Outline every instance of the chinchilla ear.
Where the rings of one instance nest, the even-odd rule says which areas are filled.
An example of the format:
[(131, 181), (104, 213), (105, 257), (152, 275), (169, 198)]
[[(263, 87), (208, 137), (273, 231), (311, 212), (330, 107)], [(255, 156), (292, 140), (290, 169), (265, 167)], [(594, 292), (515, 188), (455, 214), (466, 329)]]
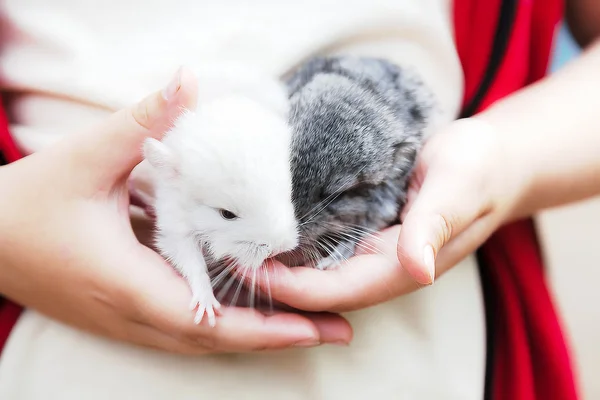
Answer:
[(175, 154), (164, 144), (158, 140), (151, 138), (149, 138), (144, 141), (143, 150), (144, 156), (151, 166), (165, 174), (172, 177), (178, 175), (179, 169)]
[(393, 145), (393, 154), (394, 160), (393, 165), (398, 169), (405, 173), (409, 172), (413, 167), (417, 157), (418, 152), (420, 148), (420, 141), (418, 137), (414, 136)]

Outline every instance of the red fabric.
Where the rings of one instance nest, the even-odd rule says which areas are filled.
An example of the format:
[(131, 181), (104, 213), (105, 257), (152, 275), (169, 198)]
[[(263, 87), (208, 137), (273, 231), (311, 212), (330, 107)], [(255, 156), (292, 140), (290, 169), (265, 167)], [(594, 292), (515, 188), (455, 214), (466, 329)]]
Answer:
[[(21, 312), (21, 308), (13, 303), (4, 299), (0, 298), (0, 354), (9, 335)], [(13, 162), (17, 160), (21, 157), (20, 153), (14, 143), (8, 131), (8, 123), (6, 115), (2, 109), (2, 104), (0, 101), (0, 152), (6, 160), (8, 162)]]
[[(488, 324), (488, 329), (492, 329), (488, 346), (490, 353), (488, 371), (489, 386), (485, 397), (494, 400), (575, 400), (578, 395), (568, 347), (545, 280), (542, 258), (532, 220), (524, 220), (500, 229), (479, 250)], [(494, 81), (477, 111), (481, 111), (499, 99), (541, 78), (546, 74), (555, 31), (562, 14), (562, 0), (519, 0), (507, 49)], [(482, 54), (489, 54), (492, 43), (488, 27), (480, 28), (482, 24), (469, 24), (464, 15), (474, 22), (500, 12), (497, 1), (455, 0), (456, 41), (460, 59), (465, 67), (466, 97), (466, 104), (481, 79), (481, 72), (488, 61)]]
[[(495, 30), (499, 15), (497, 11), (502, 0), (469, 1), (459, 1), (454, 2), (456, 3), (455, 10), (461, 10), (454, 13), (454, 21), (455, 39), (457, 43), (463, 69), (465, 76), (470, 78), (465, 80), (464, 87), (465, 94), (463, 98), (463, 106), (473, 97), (477, 89), (479, 83), (483, 77), (491, 50), (491, 44), (494, 38)], [(472, 46), (470, 45), (474, 39), (487, 45)], [(477, 38), (472, 37), (473, 32), (477, 32)]]
[(2, 103), (0, 100), (0, 152), (8, 162), (12, 162), (17, 160), (22, 157), (10, 135), (8, 129), (8, 121), (5, 113), (2, 107)]

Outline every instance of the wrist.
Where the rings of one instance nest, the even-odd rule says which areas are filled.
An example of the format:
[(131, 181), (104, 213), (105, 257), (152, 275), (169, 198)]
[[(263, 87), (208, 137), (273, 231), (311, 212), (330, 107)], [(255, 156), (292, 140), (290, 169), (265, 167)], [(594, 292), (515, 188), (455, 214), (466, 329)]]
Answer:
[(11, 244), (9, 242), (11, 235), (6, 233), (11, 231), (9, 230), (10, 223), (7, 218), (12, 214), (12, 208), (10, 200), (11, 192), (10, 188), (12, 187), (9, 178), (11, 166), (5, 165), (0, 166), (0, 186), (3, 190), (0, 196), (0, 296), (6, 296), (6, 286), (8, 279), (8, 261), (6, 258), (6, 253)]
[(487, 163), (489, 170), (487, 186), (492, 210), (496, 215), (499, 225), (524, 217), (528, 214), (526, 205), (531, 187), (532, 177), (532, 168), (523, 168), (527, 160), (523, 158), (527, 154), (521, 151), (518, 139), (503, 130), (499, 124), (495, 122), (493, 118), (488, 118), (486, 112), (469, 118), (477, 124), (478, 134), (486, 136), (488, 141), (493, 148), (491, 152), (494, 156), (489, 159)]
[[(21, 286), (15, 268), (23, 264), (22, 253), (31, 249), (24, 248), (22, 238), (26, 237), (27, 215), (31, 213), (31, 208), (24, 189), (28, 186), (27, 169), (23, 164), (24, 160), (5, 165), (0, 167), (0, 186), (3, 190), (0, 196), (0, 295), (11, 298), (15, 295), (15, 288)], [(36, 243), (32, 240), (27, 242)]]

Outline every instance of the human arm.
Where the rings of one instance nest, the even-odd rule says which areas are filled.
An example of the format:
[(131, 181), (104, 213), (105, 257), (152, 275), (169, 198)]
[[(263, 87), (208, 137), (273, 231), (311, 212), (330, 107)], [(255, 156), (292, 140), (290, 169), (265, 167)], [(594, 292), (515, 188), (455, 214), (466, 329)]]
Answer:
[(342, 310), (362, 308), (404, 294), (432, 281), (431, 268), (435, 262), (435, 274), (439, 276), (475, 250), (497, 229), (506, 222), (532, 214), (542, 209), (580, 200), (600, 193), (600, 102), (596, 96), (600, 88), (600, 45), (589, 46), (585, 54), (562, 70), (498, 102), (486, 111), (475, 117), (451, 123), (428, 141), (419, 157), (412, 181), (408, 204), (402, 217), (403, 224), (382, 233), (383, 242), (375, 241), (380, 253), (355, 257), (342, 269), (323, 274), (303, 269), (272, 274), (280, 277), (274, 290), (271, 278), (271, 289), (276, 297), (282, 292), (292, 293), (291, 286), (304, 294), (310, 286), (313, 296), (288, 296), (282, 300), (300, 308)]
[[(577, 201), (600, 194), (600, 119), (598, 115), (600, 103), (595, 94), (600, 88), (600, 44), (596, 43), (588, 48), (581, 57), (553, 75), (500, 101), (471, 119), (482, 133), (488, 132), (489, 146), (498, 148), (482, 152), (495, 161), (496, 167), (491, 165), (478, 175), (488, 199), (483, 203), (479, 195), (474, 198), (459, 197), (456, 201), (450, 201), (440, 204), (419, 187), (412, 212), (408, 213), (404, 222), (405, 232), (399, 239), (399, 256), (405, 266), (418, 275), (419, 282), (426, 283), (429, 277), (421, 273), (427, 269), (419, 250), (427, 243), (433, 245), (435, 255), (445, 245), (445, 250), (436, 263), (438, 273), (445, 271), (461, 258), (478, 247), (500, 224), (531, 215), (543, 209)], [(428, 166), (425, 175), (429, 176), (423, 186), (441, 188), (438, 181), (450, 179), (447, 175)], [(442, 223), (423, 224), (423, 214)], [(454, 140), (464, 134), (451, 127), (456, 133)], [(482, 193), (481, 188), (473, 187), (474, 193)], [(471, 174), (466, 179), (475, 182)]]
[(127, 178), (132, 169), (141, 159), (141, 145), (146, 136), (159, 137), (182, 107), (193, 107), (197, 95), (194, 77), (184, 71), (166, 91), (155, 93), (130, 109), (121, 110), (86, 133), (64, 140), (0, 169), (0, 187), (4, 188), (0, 204), (0, 293), (20, 304), (77, 327), (114, 338), (174, 352), (195, 353), (241, 351), (315, 344), (321, 342), (351, 340), (351, 330), (346, 321), (337, 316), (325, 315), (305, 316), (283, 313), (267, 317), (255, 310), (236, 308), (225, 309), (219, 325), (214, 329), (205, 324), (195, 325), (189, 307), (190, 293), (185, 283), (160, 256), (137, 242), (129, 224)]
[(520, 181), (519, 198), (511, 212), (510, 218), (524, 217), (546, 208), (573, 202), (600, 194), (600, 120), (598, 112), (600, 105), (598, 94), (600, 90), (600, 43), (595, 43), (576, 61), (556, 73), (552, 77), (496, 104), (475, 118), (491, 124), (499, 133), (510, 158), (514, 161), (513, 172), (516, 181)]

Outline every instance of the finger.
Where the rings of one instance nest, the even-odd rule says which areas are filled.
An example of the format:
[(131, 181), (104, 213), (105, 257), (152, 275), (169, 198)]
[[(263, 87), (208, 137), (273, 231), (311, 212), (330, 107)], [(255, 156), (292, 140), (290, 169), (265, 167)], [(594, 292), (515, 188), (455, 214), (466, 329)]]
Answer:
[(405, 204), (402, 208), (399, 219), (401, 223), (403, 223), (409, 210), (411, 209), (417, 197), (418, 193), (418, 189), (415, 187), (411, 185), (409, 187), (407, 191), (407, 199)]
[(313, 347), (322, 343), (318, 328), (309, 318), (293, 313), (278, 313), (266, 316), (254, 309), (232, 307), (234, 308), (224, 307), (221, 311), (222, 315), (218, 318), (215, 328), (203, 323), (198, 326), (190, 326), (191, 329), (187, 331), (186, 338), (192, 342), (202, 343), (218, 351), (251, 351), (271, 349), (278, 349), (297, 346), (304, 347)]
[(316, 327), (319, 333), (320, 343), (340, 345), (349, 345), (353, 337), (353, 330), (349, 322), (342, 316), (336, 313), (328, 312), (308, 312), (301, 310), (282, 304), (283, 307), (269, 310), (263, 313), (270, 315), (291, 313), (292, 314), (299, 314), (309, 319)]
[(458, 181), (448, 174), (431, 170), (421, 188), (403, 219), (403, 228), (400, 233), (397, 245), (397, 255), (401, 265), (421, 284), (432, 284), (436, 274), (435, 262), (437, 255), (444, 245), (461, 232), (483, 213), (479, 205), (481, 200), (468, 195), (471, 191), (466, 187), (462, 187)]
[(136, 165), (142, 161), (143, 157), (142, 148), (144, 139), (149, 137), (160, 138), (164, 135), (184, 109), (194, 109), (197, 101), (197, 84), (195, 76), (185, 68), (181, 68), (172, 80), (164, 89), (151, 94), (137, 104), (112, 114), (109, 118), (93, 128), (88, 133), (71, 139), (68, 146), (78, 149), (74, 152), (77, 164), (85, 166), (86, 171), (91, 171), (96, 179), (111, 183), (128, 175)]
[(319, 333), (320, 343), (324, 344), (349, 345), (353, 337), (353, 330), (349, 322), (342, 316), (338, 314), (329, 312), (308, 312), (290, 307), (286, 305), (284, 309), (275, 309), (267, 311), (267, 315), (286, 314), (299, 314), (309, 319), (316, 327)]
[(476, 219), (469, 227), (446, 244), (440, 251), (436, 260), (436, 270), (442, 272), (457, 264), (468, 255), (471, 254), (485, 242), (492, 234), (499, 224), (498, 217), (490, 213)]
[[(187, 308), (191, 294), (184, 280), (179, 276), (155, 253), (148, 249), (139, 249), (143, 255), (135, 254), (124, 270), (119, 283), (130, 298), (125, 303), (133, 304), (129, 320), (153, 327), (174, 337), (190, 346), (206, 348), (216, 351), (248, 351), (296, 346), (313, 346), (318, 344), (321, 340), (318, 326), (308, 317), (292, 313), (279, 313), (267, 316), (254, 309), (231, 307), (222, 307), (216, 321), (216, 327), (211, 327), (205, 319), (198, 325), (193, 322), (195, 313)], [(327, 332), (331, 340), (345, 340), (351, 336), (351, 327), (337, 320)]]
[(322, 311), (342, 312), (351, 311), (374, 305), (420, 288), (413, 278), (400, 266), (396, 254), (396, 242), (401, 226), (395, 226), (382, 232), (368, 245), (363, 253), (351, 258), (337, 269), (324, 271), (303, 267), (289, 268), (275, 261), (267, 263), (268, 279), (260, 278), (256, 284), (264, 291), (269, 291), (274, 299), (297, 309), (317, 312)]
[(327, 343), (345, 346), (349, 345), (353, 337), (352, 327), (347, 320), (338, 314), (326, 313), (305, 314), (305, 316), (313, 322), (319, 331), (320, 343)]
[(121, 335), (114, 336), (116, 339), (127, 340), (149, 347), (161, 350), (183, 354), (192, 354), (197, 355), (213, 353), (244, 352), (262, 350), (273, 350), (291, 347), (311, 347), (320, 344), (330, 344), (342, 346), (348, 346), (352, 338), (352, 330), (348, 322), (339, 315), (323, 313), (305, 315), (316, 325), (321, 334), (318, 343), (311, 339), (304, 341), (292, 341), (276, 343), (268, 343), (266, 347), (259, 347), (250, 350), (246, 347), (238, 348), (228, 347), (219, 349), (214, 342), (191, 339), (192, 340), (183, 340), (175, 335), (169, 335), (153, 327), (144, 324), (130, 323), (125, 338)]
[[(200, 346), (214, 352), (241, 352), (283, 348), (296, 346), (305, 347), (312, 347), (320, 344), (321, 340), (318, 328), (309, 318), (293, 313), (278, 313), (267, 316), (254, 309), (237, 307), (222, 307), (214, 327), (209, 326), (208, 321), (204, 321), (199, 324), (192, 323), (193, 315), (185, 315), (178, 310), (178, 321), (173, 325), (179, 328), (175, 330), (175, 337), (191, 346)], [(343, 331), (338, 340), (342, 340), (349, 335)], [(173, 316), (175, 310), (169, 310)]]
[[(265, 291), (269, 290), (273, 298), (298, 309), (313, 311), (321, 311), (325, 310), (339, 312), (351, 311), (374, 305), (413, 291), (426, 284), (415, 279), (398, 259), (397, 252), (397, 238), (405, 236), (406, 224), (402, 226), (395, 226), (380, 233), (366, 245), (358, 246), (357, 256), (353, 257), (337, 269), (330, 271), (320, 271), (309, 268), (289, 268), (280, 263), (273, 261), (267, 264), (269, 280), (259, 280), (258, 285)], [(461, 253), (461, 248), (457, 248), (441, 260), (451, 260)], [(456, 239), (467, 240), (473, 240), (474, 235), (465, 233)], [(450, 263), (447, 261), (439, 272), (445, 271)], [(453, 232), (458, 235), (461, 230), (457, 229)], [(473, 224), (474, 229), (481, 225)], [(475, 232), (482, 232), (478, 227)], [(454, 250), (454, 245), (448, 247)]]

